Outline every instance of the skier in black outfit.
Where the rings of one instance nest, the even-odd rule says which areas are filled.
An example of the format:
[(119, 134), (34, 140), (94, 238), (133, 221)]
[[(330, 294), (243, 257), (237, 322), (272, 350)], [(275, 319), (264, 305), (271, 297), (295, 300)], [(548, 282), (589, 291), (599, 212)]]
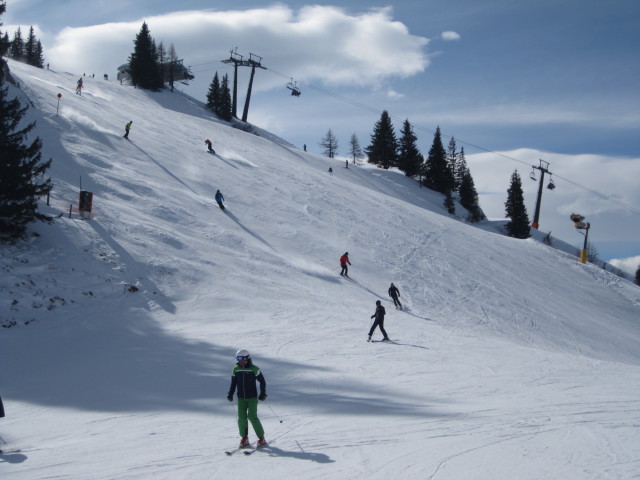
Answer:
[(395, 307), (398, 309), (402, 310), (402, 305), (400, 301), (399, 300), (400, 293), (397, 287), (396, 287), (392, 282), (388, 291), (389, 296), (393, 299)]
[(225, 208), (225, 207), (222, 202), (224, 201), (224, 198), (220, 190), (217, 190), (216, 194), (215, 195), (215, 200), (219, 206), (224, 212)]
[(381, 305), (381, 301), (377, 299), (376, 304), (376, 309), (375, 314), (371, 316), (372, 320), (375, 317), (374, 321), (369, 332), (367, 341), (370, 341), (376, 327), (379, 327), (381, 332), (384, 337), (382, 341), (389, 341), (388, 335), (384, 328), (384, 317), (386, 313), (385, 308)]

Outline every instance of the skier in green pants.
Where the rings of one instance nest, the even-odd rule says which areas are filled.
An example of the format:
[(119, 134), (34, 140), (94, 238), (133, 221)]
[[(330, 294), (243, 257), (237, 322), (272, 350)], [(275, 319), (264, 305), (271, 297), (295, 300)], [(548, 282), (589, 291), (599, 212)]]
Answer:
[[(266, 382), (259, 368), (253, 364), (248, 351), (244, 350), (239, 350), (236, 354), (237, 363), (232, 370), (231, 383), (227, 397), (228, 401), (232, 402), (237, 387), (238, 409), (237, 407), (239, 433), (241, 437), (240, 448), (247, 448), (251, 446), (248, 437), (248, 423), (251, 422), (253, 429), (258, 437), (257, 448), (264, 446), (268, 443), (264, 440), (264, 430), (260, 421), (257, 415), (258, 400), (263, 401), (267, 398), (266, 391)], [(260, 384), (260, 393), (258, 394), (256, 386), (256, 380)]]

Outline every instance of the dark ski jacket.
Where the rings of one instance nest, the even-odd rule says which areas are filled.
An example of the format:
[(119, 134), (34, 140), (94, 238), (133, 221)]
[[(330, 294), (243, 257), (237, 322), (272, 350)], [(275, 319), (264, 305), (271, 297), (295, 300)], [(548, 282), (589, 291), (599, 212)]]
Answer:
[(371, 316), (372, 320), (375, 316), (376, 321), (380, 321), (380, 322), (384, 321), (384, 317), (386, 313), (386, 312), (385, 308), (381, 305), (377, 305), (375, 313)]
[(256, 381), (260, 383), (260, 395), (266, 394), (266, 381), (259, 368), (252, 363), (250, 358), (244, 368), (238, 364), (232, 369), (231, 384), (229, 390), (228, 395), (233, 395), (237, 387), (237, 397), (245, 399), (258, 397)]
[(393, 285), (389, 288), (388, 292), (390, 297), (394, 298), (394, 297), (396, 298), (400, 296), (400, 292), (399, 291), (395, 285)]
[(215, 201), (219, 203), (223, 201), (224, 199), (223, 195), (218, 191), (215, 196)]

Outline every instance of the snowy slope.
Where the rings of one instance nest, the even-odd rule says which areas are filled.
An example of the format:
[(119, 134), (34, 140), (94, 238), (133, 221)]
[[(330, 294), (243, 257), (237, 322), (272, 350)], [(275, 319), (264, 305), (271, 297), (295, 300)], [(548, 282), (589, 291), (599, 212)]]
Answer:
[[(53, 157), (54, 192), (46, 212), (63, 215), (51, 226), (35, 225), (40, 235), (2, 251), (0, 322), (17, 326), (0, 330), (0, 391), (9, 417), (0, 421), (2, 479), (81, 478), (292, 478), (429, 478), (448, 479), (631, 478), (640, 474), (637, 402), (640, 382), (640, 291), (629, 283), (534, 240), (519, 241), (497, 234), (489, 224), (476, 228), (444, 213), (441, 196), (419, 187), (400, 173), (363, 166), (343, 168), (343, 163), (303, 152), (264, 132), (255, 136), (212, 118), (197, 101), (178, 93), (142, 91), (99, 79), (85, 79), (83, 96), (74, 94), (76, 76), (9, 63), (32, 107), (28, 113), (44, 143), (44, 158)], [(222, 454), (238, 442), (233, 407), (225, 399), (235, 351), (246, 347), (267, 378), (269, 399), (259, 409), (271, 448), (247, 458)], [(386, 328), (395, 344), (365, 343), (376, 299), (387, 307)], [(80, 184), (95, 195), (93, 218), (87, 222), (68, 210), (77, 201)], [(390, 281), (399, 286), (406, 311), (396, 312), (386, 293)], [(339, 278), (338, 256), (349, 250), (352, 280)], [(217, 188), (226, 196), (226, 215), (212, 201)], [(204, 138), (212, 138), (218, 157), (205, 152)], [(125, 122), (134, 120), (129, 142), (122, 138)], [(56, 116), (57, 93), (63, 94)]]

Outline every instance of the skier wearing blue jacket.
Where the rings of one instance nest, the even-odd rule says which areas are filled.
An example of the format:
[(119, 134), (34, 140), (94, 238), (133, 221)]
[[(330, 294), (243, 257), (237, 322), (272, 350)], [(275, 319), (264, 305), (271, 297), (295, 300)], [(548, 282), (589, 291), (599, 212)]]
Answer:
[[(264, 429), (257, 415), (258, 401), (263, 401), (267, 398), (266, 391), (266, 382), (259, 368), (253, 364), (248, 351), (246, 350), (239, 350), (236, 354), (236, 358), (237, 362), (232, 371), (231, 384), (227, 396), (229, 402), (233, 402), (233, 396), (237, 388), (237, 409), (238, 417), (237, 421), (241, 440), (239, 448), (247, 448), (251, 446), (248, 439), (248, 423), (251, 422), (253, 429), (258, 437), (257, 448), (267, 445), (264, 435)], [(258, 394), (256, 382), (260, 384), (260, 393)]]
[(215, 200), (219, 206), (224, 212), (225, 208), (225, 207), (222, 202), (225, 199), (219, 189), (216, 193), (215, 196)]

